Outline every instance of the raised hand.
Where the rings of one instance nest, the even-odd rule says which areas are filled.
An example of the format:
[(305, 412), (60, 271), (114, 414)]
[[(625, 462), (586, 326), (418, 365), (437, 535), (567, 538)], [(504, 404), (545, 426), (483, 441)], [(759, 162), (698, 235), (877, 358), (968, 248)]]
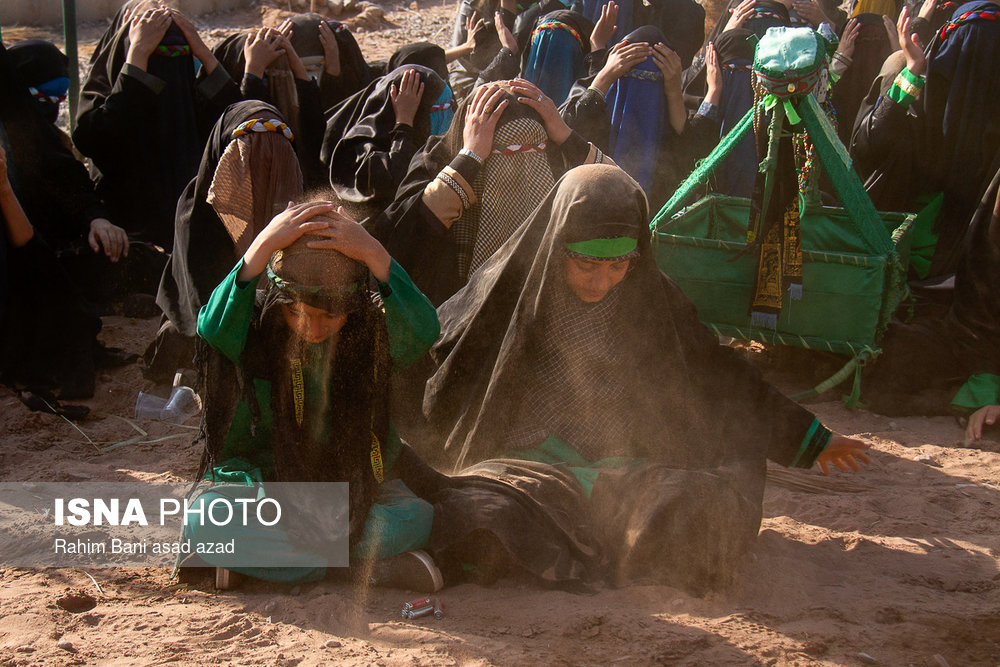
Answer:
[(707, 88), (704, 102), (716, 105), (720, 104), (723, 85), (722, 69), (719, 64), (717, 53), (713, 43), (710, 42), (706, 48), (706, 76)]
[(424, 92), (425, 85), (421, 80), (420, 74), (415, 70), (410, 69), (404, 73), (398, 84), (392, 84), (390, 91), (390, 98), (395, 114), (396, 122), (412, 126)]
[(916, 35), (911, 34), (911, 20), (908, 7), (904, 7), (897, 20), (897, 35), (899, 43), (905, 55), (907, 69), (913, 74), (918, 76), (923, 75), (926, 68), (926, 61), (922, 47), (917, 40)]
[(663, 77), (664, 92), (667, 97), (680, 93), (681, 85), (681, 76), (683, 69), (680, 57), (672, 50), (662, 43), (654, 45), (652, 55), (654, 62), (662, 73)]
[(296, 79), (306, 81), (311, 79), (305, 67), (291, 43), (291, 38), (293, 30), (293, 25), (290, 19), (286, 19), (277, 29), (280, 36), (279, 40), (279, 44), (285, 55), (289, 64), (289, 68)]
[(849, 61), (853, 58), (853, 54), (856, 47), (856, 43), (860, 30), (860, 24), (857, 18), (852, 18), (846, 25), (842, 35), (836, 52)]
[(826, 16), (819, 4), (813, 0), (793, 0), (793, 9), (800, 17), (810, 22), (814, 28), (818, 28), (821, 23), (831, 23), (830, 19)]
[(607, 43), (613, 35), (617, 27), (616, 23), (618, 15), (619, 9), (618, 5), (614, 2), (609, 2), (601, 8), (601, 15), (597, 21), (591, 34), (590, 43), (592, 52), (607, 48)]
[(494, 18), (494, 23), (501, 45), (514, 53), (518, 53), (518, 46), (517, 42), (509, 28), (503, 22), (500, 12), (496, 12)]
[(319, 39), (324, 51), (324, 68), (329, 75), (335, 77), (340, 75), (341, 69), (339, 53), (339, 46), (333, 31), (330, 27), (327, 21), (321, 21), (318, 28), (319, 32)]

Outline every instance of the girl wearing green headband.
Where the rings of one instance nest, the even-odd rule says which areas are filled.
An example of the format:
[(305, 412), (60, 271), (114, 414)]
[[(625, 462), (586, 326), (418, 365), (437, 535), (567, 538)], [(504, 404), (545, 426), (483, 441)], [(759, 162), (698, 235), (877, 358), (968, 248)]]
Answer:
[(647, 201), (639, 185), (616, 166), (587, 165), (569, 171), (508, 241), (471, 278), (469, 284), (438, 309), (443, 334), (430, 353), (436, 364), (419, 398), (428, 425), (424, 439), (410, 439), (424, 456), (442, 458), (464, 474), (493, 475), (543, 501), (563, 529), (590, 544), (592, 551), (581, 550), (562, 533), (540, 531), (529, 536), (525, 549), (558, 570), (617, 584), (644, 582), (672, 585), (700, 594), (729, 582), (759, 531), (767, 458), (787, 466), (856, 469), (868, 461), (864, 442), (830, 433), (809, 411), (786, 398), (699, 322), (695, 308), (656, 264), (649, 234)]

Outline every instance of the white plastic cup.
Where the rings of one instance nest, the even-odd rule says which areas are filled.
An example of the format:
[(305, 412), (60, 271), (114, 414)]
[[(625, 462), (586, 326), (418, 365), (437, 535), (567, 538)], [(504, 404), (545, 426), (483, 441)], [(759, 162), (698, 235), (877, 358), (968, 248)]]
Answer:
[(163, 410), (168, 400), (153, 394), (140, 391), (138, 394), (134, 411), (134, 415), (136, 419), (160, 419)]
[(164, 421), (169, 421), (175, 423), (183, 423), (186, 419), (199, 413), (202, 408), (202, 400), (191, 387), (183, 386), (176, 386), (172, 390), (169, 398), (162, 408), (159, 418)]

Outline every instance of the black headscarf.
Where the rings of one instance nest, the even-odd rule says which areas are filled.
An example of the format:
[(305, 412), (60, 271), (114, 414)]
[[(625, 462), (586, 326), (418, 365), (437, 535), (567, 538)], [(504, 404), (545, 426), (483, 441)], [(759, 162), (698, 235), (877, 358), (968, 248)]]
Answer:
[[(428, 441), (442, 443), (448, 460), (458, 466), (497, 456), (509, 446), (509, 432), (532, 414), (525, 387), (540, 380), (539, 371), (546, 366), (541, 343), (553, 335), (550, 322), (562, 315), (557, 303), (566, 293), (563, 265), (567, 243), (598, 238), (637, 237), (639, 254), (626, 278), (605, 297), (613, 311), (605, 314), (615, 333), (606, 339), (609, 356), (618, 360), (603, 381), (623, 389), (619, 404), (627, 406), (631, 437), (627, 442), (607, 441), (616, 452), (695, 469), (737, 460), (748, 461), (761, 476), (766, 447), (796, 449), (813, 416), (779, 394), (699, 323), (694, 307), (656, 266), (650, 241), (646, 200), (639, 186), (616, 166), (584, 165), (568, 172), (528, 219), (458, 293), (438, 309), (443, 333), (431, 353), (438, 368), (427, 383), (423, 409), (434, 435)], [(576, 405), (575, 392), (586, 393), (589, 387), (562, 387), (566, 405)], [(718, 419), (719, 390), (726, 386), (725, 419)], [(593, 432), (589, 440), (599, 443), (602, 434)], [(791, 456), (775, 455), (786, 465)]]
[(447, 81), (448, 73), (444, 50), (440, 46), (427, 42), (418, 42), (403, 46), (390, 56), (387, 67), (387, 71), (393, 71), (405, 65), (421, 65), (432, 70), (440, 76), (443, 80)]
[[(208, 299), (212, 291), (229, 272), (245, 248), (238, 249), (224, 223), (208, 198), (221, 159), (234, 139), (232, 131), (249, 119), (283, 120), (279, 111), (269, 104), (255, 100), (248, 100), (230, 106), (215, 125), (203, 153), (197, 176), (189, 182), (177, 202), (173, 251), (161, 281), (157, 301), (164, 313), (183, 335), (192, 337), (196, 335), (197, 316), (200, 308)], [(282, 169), (296, 166), (295, 158), (292, 152)], [(286, 201), (272, 202), (279, 209), (284, 209)], [(251, 240), (260, 229), (246, 232)], [(301, 191), (301, 174), (298, 174), (299, 195)], [(252, 139), (256, 133), (246, 135)]]
[[(923, 93), (927, 142), (925, 149), (934, 158), (927, 161), (932, 170), (930, 190), (943, 191), (945, 197), (936, 228), (939, 237), (930, 275), (945, 275), (953, 272), (957, 267), (962, 250), (961, 241), (989, 178), (992, 161), (1000, 148), (1000, 118), (996, 112), (996, 102), (1000, 95), (1000, 22), (996, 20), (969, 20), (948, 31), (945, 27), (937, 35), (929, 50), (927, 65), (927, 84)], [(987, 0), (977, 0), (965, 4), (955, 10), (952, 21), (971, 11), (997, 12), (1000, 7)]]
[[(753, 105), (754, 95), (752, 87), (754, 47), (750, 40), (754, 33), (746, 29), (735, 29), (722, 32), (714, 41), (719, 64), (722, 68), (722, 88), (720, 104), (721, 126), (721, 137), (725, 135), (735, 127)], [(717, 191), (729, 195), (749, 198), (752, 193), (758, 170), (758, 159), (754, 138), (748, 134), (716, 171)]]
[[(54, 124), (58, 117), (60, 102), (51, 100), (52, 95), (46, 93), (44, 89), (47, 84), (54, 84), (63, 92), (64, 84), (68, 85), (68, 59), (55, 45), (44, 40), (34, 39), (14, 43), (7, 51), (12, 64), (26, 86), (37, 90), (41, 87), (34, 99), (34, 105), (46, 120)], [(64, 91), (61, 97), (65, 97)]]
[[(169, 249), (173, 235), (173, 217), (178, 196), (196, 171), (202, 146), (195, 89), (194, 57), (189, 54), (171, 57), (154, 54), (149, 57), (147, 72), (165, 82), (165, 89), (150, 100), (140, 113), (105, 109), (107, 99), (121, 89), (119, 75), (125, 63), (129, 46), (128, 32), (131, 18), (145, 6), (143, 2), (131, 2), (124, 5), (99, 43), (91, 59), (89, 74), (81, 89), (73, 140), (82, 154), (91, 158), (98, 173), (98, 190), (108, 204), (115, 221), (129, 231), (140, 234), (141, 238)], [(172, 22), (163, 40), (163, 45), (180, 45), (185, 40), (178, 26)]]
[(427, 140), (430, 130), (430, 108), (442, 93), (446, 84), (434, 71), (419, 65), (408, 65), (396, 69), (371, 83), (339, 105), (328, 120), (321, 155), (322, 161), (329, 167), (330, 185), (341, 199), (352, 202), (361, 203), (377, 200), (384, 205), (393, 199), (398, 183), (383, 183), (388, 167), (372, 157), (373, 152), (389, 152), (392, 141), (391, 133), (396, 124), (395, 114), (390, 95), (392, 85), (398, 85), (407, 70), (419, 71), (425, 87), (414, 121), (414, 141), (418, 146)]
[(694, 57), (702, 46), (705, 39), (705, 9), (698, 3), (693, 0), (657, 0), (651, 3), (637, 2), (633, 25), (638, 26), (645, 24), (654, 25), (661, 29), (671, 49), (677, 53), (681, 60), (683, 68), (689, 68)]

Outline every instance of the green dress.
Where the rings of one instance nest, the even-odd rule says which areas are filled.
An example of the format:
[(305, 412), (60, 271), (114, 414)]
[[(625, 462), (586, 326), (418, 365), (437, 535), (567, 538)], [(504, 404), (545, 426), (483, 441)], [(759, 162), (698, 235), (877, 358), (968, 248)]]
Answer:
[[(383, 558), (424, 546), (430, 534), (433, 512), (430, 504), (414, 495), (393, 472), (402, 444), (395, 426), (390, 421), (388, 438), (382, 447), (384, 479), (375, 502), (370, 509), (361, 539), (351, 551), (354, 557)], [(259, 378), (254, 380), (260, 413), (256, 429), (251, 429), (251, 412), (245, 399), (238, 405), (219, 458), (222, 462), (207, 474), (214, 484), (199, 497), (257, 495), (263, 479), (273, 479), (274, 462), (271, 444), (273, 418), (270, 406), (271, 382)], [(422, 357), (438, 337), (439, 326), (435, 310), (427, 299), (414, 285), (404, 270), (393, 259), (387, 283), (377, 284), (384, 307), (392, 366), (394, 370), (404, 369)], [(241, 260), (214, 291), (199, 313), (198, 333), (214, 348), (237, 366), (245, 347), (254, 312), (257, 278), (243, 283), (236, 278), (243, 265)], [(260, 550), (267, 550), (269, 562), (281, 561), (284, 567), (241, 567), (239, 554), (214, 554), (203, 558), (210, 563), (267, 580), (293, 582), (310, 581), (322, 578), (326, 565), (325, 558), (295, 548), (281, 529), (256, 525), (239, 527), (241, 543), (250, 535)], [(185, 533), (192, 541), (225, 542), (231, 537), (232, 528), (188, 523)], [(313, 367), (306, 366), (303, 373), (306, 384), (317, 382), (321, 370), (314, 361)], [(335, 414), (324, 420), (327, 427), (335, 422)], [(307, 398), (322, 392), (306, 392)]]

